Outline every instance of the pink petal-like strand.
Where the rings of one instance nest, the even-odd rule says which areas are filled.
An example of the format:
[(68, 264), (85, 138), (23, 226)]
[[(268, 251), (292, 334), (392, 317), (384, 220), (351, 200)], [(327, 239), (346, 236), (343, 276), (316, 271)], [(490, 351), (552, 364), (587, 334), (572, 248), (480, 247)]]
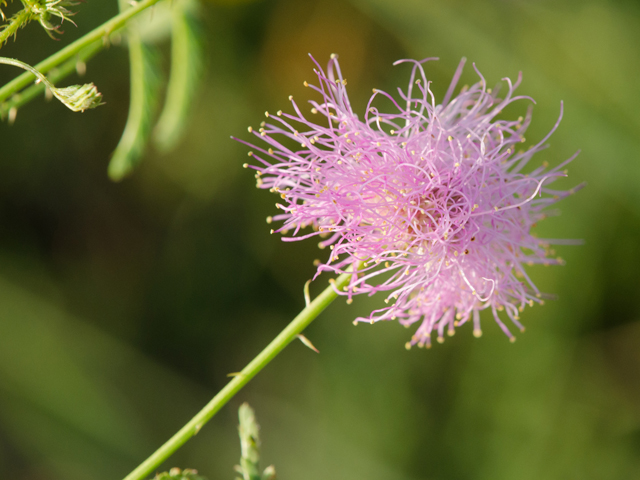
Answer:
[[(418, 325), (408, 345), (430, 346), (433, 331), (440, 342), (466, 322), (472, 323), (474, 335), (481, 336), (479, 310), (491, 309), (496, 322), (511, 340), (516, 340), (500, 316), (524, 331), (518, 316), (528, 304), (543, 303), (542, 295), (525, 272), (524, 265), (564, 263), (552, 255), (551, 242), (531, 235), (531, 227), (548, 215), (544, 208), (577, 190), (559, 191), (548, 188), (553, 181), (567, 174), (561, 169), (576, 156), (551, 169), (546, 164), (526, 173), (522, 171), (534, 154), (546, 147), (545, 142), (558, 126), (563, 112), (547, 137), (525, 151), (517, 149), (531, 120), (531, 108), (524, 119), (502, 120), (497, 116), (513, 101), (531, 98), (514, 95), (522, 76), (515, 83), (504, 77), (508, 89), (502, 99), (489, 89), (476, 67), (480, 81), (453, 96), (466, 59), (462, 59), (442, 103), (437, 105), (422, 65), (427, 61), (400, 60), (412, 66), (408, 88), (400, 93), (400, 100), (375, 88), (362, 120), (352, 111), (336, 56), (332, 54), (326, 73), (314, 59), (318, 85), (304, 84), (320, 94), (321, 102), (311, 101), (311, 114), (321, 118), (316, 122), (306, 119), (297, 103), (290, 97), (294, 113), (265, 114), (268, 118), (257, 131), (248, 129), (267, 145), (261, 148), (247, 142), (258, 165), (245, 165), (256, 170), (257, 186), (279, 194), (282, 200), (276, 207), (282, 212), (267, 219), (283, 223), (275, 232), (292, 233), (282, 240), (291, 241), (320, 235), (320, 248), (330, 247), (329, 261), (318, 266), (318, 274), (323, 271), (345, 272), (350, 265), (364, 262), (342, 295), (370, 294), (387, 291), (386, 306), (357, 321), (397, 320), (405, 326)], [(379, 99), (394, 107), (390, 113), (381, 111), (372, 104)]]

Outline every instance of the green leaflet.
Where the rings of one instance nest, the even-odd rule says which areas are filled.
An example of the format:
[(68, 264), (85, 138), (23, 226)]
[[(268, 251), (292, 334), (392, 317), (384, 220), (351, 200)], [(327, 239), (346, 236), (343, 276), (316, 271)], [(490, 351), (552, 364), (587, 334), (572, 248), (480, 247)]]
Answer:
[[(121, 138), (114, 152), (108, 168), (108, 174), (112, 180), (118, 181), (130, 173), (139, 162), (141, 158), (150, 133), (152, 120), (158, 102), (159, 72), (159, 65), (153, 48), (143, 43), (141, 39), (135, 22), (130, 22), (127, 28), (127, 35), (130, 59), (130, 83), (131, 87), (129, 112), (127, 121)], [(127, 2), (120, 0), (120, 6), (122, 11)]]
[(167, 152), (176, 147), (182, 136), (187, 124), (189, 111), (202, 73), (202, 48), (197, 20), (197, 10), (198, 4), (192, 0), (183, 0), (175, 3), (173, 7), (172, 23), (171, 70), (164, 107), (154, 131), (154, 144), (161, 152)]

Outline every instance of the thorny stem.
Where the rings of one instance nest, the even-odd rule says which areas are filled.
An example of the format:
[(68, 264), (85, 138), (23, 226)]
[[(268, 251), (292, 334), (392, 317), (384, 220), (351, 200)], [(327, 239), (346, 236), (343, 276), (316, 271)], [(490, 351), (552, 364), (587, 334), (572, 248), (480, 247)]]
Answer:
[[(34, 69), (44, 74), (72, 57), (85, 47), (97, 41), (106, 42), (110, 34), (124, 26), (129, 19), (147, 8), (159, 2), (161, 0), (141, 0), (133, 6), (120, 13), (74, 42), (49, 57), (35, 66)], [(14, 94), (34, 80), (34, 74), (26, 72), (0, 88), (0, 103), (5, 101), (9, 97)]]
[(141, 480), (148, 475), (194, 435), (245, 385), (260, 371), (318, 316), (337, 296), (336, 290), (342, 290), (349, 282), (352, 273), (347, 272), (341, 275), (301, 311), (281, 333), (240, 372), (199, 412), (170, 439), (128, 475), (123, 480)]
[(25, 8), (17, 14), (11, 18), (10, 22), (0, 33), (0, 47), (5, 43), (10, 36), (15, 34), (19, 28), (23, 26), (29, 19), (31, 15), (31, 11)]

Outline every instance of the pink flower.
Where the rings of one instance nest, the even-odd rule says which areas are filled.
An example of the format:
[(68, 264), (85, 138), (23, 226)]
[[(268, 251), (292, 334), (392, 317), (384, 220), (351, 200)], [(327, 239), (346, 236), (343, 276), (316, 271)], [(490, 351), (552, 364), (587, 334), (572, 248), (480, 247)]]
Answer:
[[(543, 304), (542, 294), (528, 277), (523, 265), (563, 263), (550, 248), (551, 240), (539, 239), (529, 232), (536, 223), (550, 214), (544, 208), (577, 190), (559, 191), (548, 188), (551, 183), (567, 173), (561, 170), (574, 156), (552, 169), (546, 163), (526, 173), (525, 166), (558, 126), (563, 112), (550, 133), (539, 143), (525, 151), (517, 149), (531, 120), (531, 107), (524, 118), (513, 120), (498, 119), (504, 107), (517, 100), (530, 98), (513, 94), (521, 81), (504, 78), (508, 88), (503, 99), (486, 87), (486, 82), (476, 68), (480, 81), (452, 96), (466, 60), (461, 61), (443, 101), (437, 105), (422, 66), (426, 61), (400, 60), (412, 66), (409, 84), (398, 100), (375, 88), (362, 120), (352, 111), (336, 55), (332, 55), (326, 74), (314, 59), (319, 86), (305, 84), (320, 94), (320, 102), (310, 101), (312, 113), (320, 117), (316, 123), (306, 119), (297, 103), (290, 97), (294, 113), (266, 114), (271, 123), (264, 123), (255, 134), (266, 146), (248, 152), (256, 161), (257, 186), (279, 194), (283, 201), (275, 206), (283, 212), (266, 221), (284, 222), (277, 232), (292, 234), (282, 240), (297, 240), (320, 235), (320, 248), (330, 247), (329, 260), (318, 267), (318, 273), (329, 270), (340, 274), (353, 264), (358, 271), (342, 294), (350, 300), (354, 294), (388, 292), (387, 306), (353, 322), (397, 319), (405, 326), (418, 325), (408, 345), (430, 346), (433, 330), (442, 343), (445, 330), (452, 336), (456, 327), (473, 322), (473, 335), (481, 336), (479, 311), (490, 308), (497, 323), (511, 340), (516, 340), (500, 316), (524, 331), (518, 317), (526, 305)], [(386, 114), (373, 105), (382, 99), (392, 109)]]

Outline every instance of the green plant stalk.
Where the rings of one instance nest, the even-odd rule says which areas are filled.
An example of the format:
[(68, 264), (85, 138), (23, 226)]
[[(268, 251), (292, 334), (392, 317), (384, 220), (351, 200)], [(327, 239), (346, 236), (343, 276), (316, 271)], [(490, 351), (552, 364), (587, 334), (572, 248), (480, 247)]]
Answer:
[[(41, 73), (45, 73), (62, 63), (70, 59), (85, 47), (94, 42), (106, 40), (111, 33), (123, 27), (129, 19), (147, 8), (159, 2), (161, 0), (141, 0), (134, 6), (115, 16), (109, 20), (66, 47), (60, 50), (35, 66), (34, 68)], [(5, 101), (9, 97), (28, 85), (35, 79), (33, 74), (26, 72), (0, 88), (0, 102)]]
[(334, 289), (341, 290), (348, 284), (352, 273), (344, 273), (334, 281), (299, 313), (283, 331), (218, 393), (213, 399), (171, 438), (129, 474), (123, 480), (141, 480), (151, 473), (163, 462), (188, 440), (193, 436), (245, 385), (274, 358), (312, 322), (338, 295)]
[[(47, 77), (50, 82), (54, 84), (67, 76), (76, 70), (77, 62), (86, 62), (98, 53), (103, 48), (102, 43), (95, 42), (79, 52), (76, 57), (68, 61), (58, 68), (51, 70)], [(12, 108), (19, 108), (30, 101), (45, 90), (45, 83), (41, 82), (31, 86), (10, 98), (6, 103), (0, 103), (0, 118), (3, 119)]]

